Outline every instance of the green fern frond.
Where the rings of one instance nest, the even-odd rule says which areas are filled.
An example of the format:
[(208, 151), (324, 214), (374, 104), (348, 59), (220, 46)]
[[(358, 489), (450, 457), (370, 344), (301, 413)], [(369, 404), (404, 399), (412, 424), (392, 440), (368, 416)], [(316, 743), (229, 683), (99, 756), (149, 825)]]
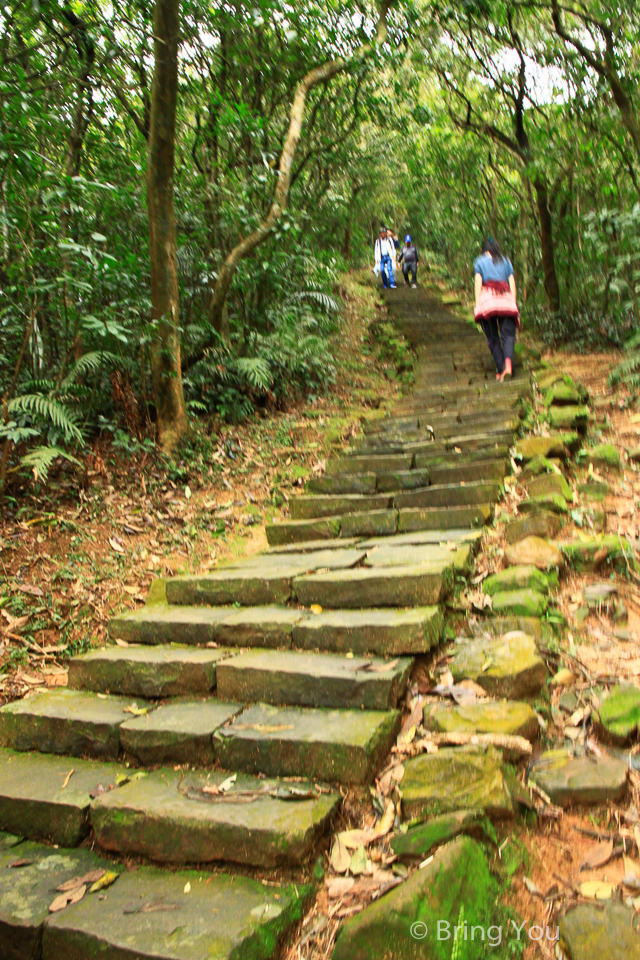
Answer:
[(54, 462), (59, 458), (63, 458), (75, 464), (80, 465), (79, 461), (65, 451), (55, 446), (41, 446), (35, 448), (20, 459), (20, 467), (28, 468), (33, 471), (35, 479), (46, 483), (49, 470)]
[(261, 390), (266, 390), (270, 387), (273, 378), (269, 363), (263, 357), (254, 357), (250, 358), (238, 358), (234, 361), (234, 365), (239, 374), (245, 377), (248, 382), (254, 387)]
[(77, 419), (77, 414), (61, 403), (38, 394), (28, 394), (11, 399), (8, 404), (8, 412), (14, 415), (18, 412), (27, 413), (31, 416), (37, 416), (44, 420), (48, 420), (59, 429), (63, 431), (66, 440), (75, 440), (80, 443), (84, 442), (82, 434), (74, 421)]
[(339, 312), (341, 308), (340, 303), (333, 297), (321, 291), (313, 290), (309, 290), (296, 293), (290, 296), (287, 300), (290, 302), (298, 300), (313, 300), (328, 312)]
[(61, 386), (63, 390), (69, 389), (79, 377), (90, 373), (94, 373), (104, 366), (116, 366), (120, 364), (120, 358), (114, 353), (107, 351), (93, 351), (82, 356), (73, 364), (67, 376)]

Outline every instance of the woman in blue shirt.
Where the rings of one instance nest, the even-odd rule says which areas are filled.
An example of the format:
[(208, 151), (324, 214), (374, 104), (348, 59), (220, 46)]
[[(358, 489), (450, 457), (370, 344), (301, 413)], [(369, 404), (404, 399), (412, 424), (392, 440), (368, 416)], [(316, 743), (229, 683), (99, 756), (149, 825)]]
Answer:
[(516, 287), (512, 264), (508, 258), (504, 256), (497, 241), (489, 238), (482, 244), (482, 254), (474, 261), (475, 285), (475, 305), (474, 314), (476, 322), (480, 323), (487, 339), (488, 346), (496, 364), (496, 379), (502, 380), (513, 375), (516, 328), (520, 329), (519, 313), (516, 301)]

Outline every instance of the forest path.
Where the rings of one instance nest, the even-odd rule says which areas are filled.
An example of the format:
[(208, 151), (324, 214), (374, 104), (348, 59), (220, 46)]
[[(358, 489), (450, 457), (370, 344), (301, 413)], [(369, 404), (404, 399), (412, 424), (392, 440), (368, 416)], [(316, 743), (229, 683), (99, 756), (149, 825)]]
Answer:
[[(531, 394), (529, 379), (520, 372), (511, 383), (497, 383), (483, 337), (426, 291), (399, 288), (386, 296), (394, 318), (417, 351), (415, 387), (388, 415), (367, 420), (362, 437), (290, 504), (291, 520), (267, 526), (268, 551), (201, 576), (181, 576), (166, 581), (166, 596), (152, 597), (143, 610), (112, 619), (109, 633), (115, 644), (71, 660), (68, 689), (38, 693), (0, 709), (0, 829), (0, 855), (7, 863), (26, 858), (56, 879), (29, 886), (30, 865), (8, 876), (21, 879), (34, 919), (27, 929), (16, 920), (6, 925), (16, 945), (44, 936), (43, 960), (60, 956), (74, 941), (88, 954), (101, 939), (116, 949), (190, 960), (223, 942), (221, 955), (271, 957), (278, 941), (301, 916), (312, 889), (298, 884), (269, 887), (236, 872), (284, 870), (297, 879), (305, 875), (317, 844), (341, 801), (340, 785), (367, 786), (381, 767), (398, 735), (415, 660), (443, 641), (446, 601), (452, 596), (455, 578), (468, 575), (484, 524), (491, 519), (509, 463), (520, 398)], [(406, 789), (402, 812), (406, 819), (432, 808), (501, 807), (508, 804), (493, 751), (475, 770), (475, 804), (464, 790), (455, 801), (446, 775), (435, 787), (416, 771), (412, 802)], [(107, 895), (90, 895), (47, 919), (53, 890), (64, 880), (114, 866), (79, 845), (88, 837), (119, 864), (137, 858), (182, 868), (178, 873), (144, 866), (122, 874)], [(532, 649), (528, 693), (541, 685), (545, 667)], [(52, 858), (50, 847), (17, 842), (22, 837), (70, 848)], [(209, 873), (203, 865), (223, 862), (230, 873)], [(478, 677), (473, 664), (461, 676)]]

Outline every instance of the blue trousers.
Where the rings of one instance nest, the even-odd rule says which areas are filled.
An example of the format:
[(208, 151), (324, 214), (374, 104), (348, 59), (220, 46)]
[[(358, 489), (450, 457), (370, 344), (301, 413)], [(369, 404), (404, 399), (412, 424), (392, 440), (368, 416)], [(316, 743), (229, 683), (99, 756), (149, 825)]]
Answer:
[(386, 255), (381, 257), (381, 276), (384, 289), (388, 286), (392, 288), (396, 286), (393, 270), (393, 264), (390, 255)]

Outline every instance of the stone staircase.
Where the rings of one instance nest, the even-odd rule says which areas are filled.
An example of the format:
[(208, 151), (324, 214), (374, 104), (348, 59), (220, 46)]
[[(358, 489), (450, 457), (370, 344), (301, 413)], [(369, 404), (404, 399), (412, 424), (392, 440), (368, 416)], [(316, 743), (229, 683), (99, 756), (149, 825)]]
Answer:
[[(77, 958), (92, 955), (99, 945), (111, 956), (268, 958), (303, 912), (312, 889), (298, 882), (265, 887), (244, 874), (278, 869), (300, 880), (341, 802), (340, 785), (368, 785), (383, 763), (400, 729), (402, 706), (415, 658), (437, 646), (443, 638), (445, 604), (457, 578), (469, 573), (483, 526), (493, 515), (519, 420), (520, 400), (532, 393), (528, 377), (519, 370), (512, 383), (496, 383), (487, 347), (472, 325), (457, 319), (423, 290), (396, 290), (391, 304), (396, 319), (418, 353), (415, 389), (388, 414), (366, 421), (361, 439), (328, 463), (325, 476), (311, 480), (304, 495), (290, 501), (291, 520), (267, 526), (268, 552), (204, 574), (167, 580), (165, 597), (110, 621), (109, 635), (114, 644), (71, 660), (68, 689), (38, 693), (0, 709), (0, 830), (0, 863), (23, 858), (36, 866), (0, 873), (0, 930), (6, 931), (9, 957)], [(92, 894), (48, 919), (48, 907), (59, 880), (101, 867), (116, 873), (138, 859), (181, 868), (176, 873), (143, 865), (123, 874), (102, 897)], [(28, 923), (6, 903), (7, 877), (19, 877), (30, 905)], [(416, 767), (405, 789), (405, 816), (429, 809)], [(508, 805), (500, 783), (494, 790), (497, 810)], [(436, 754), (445, 777), (450, 752)], [(37, 867), (40, 886), (23, 880)], [(42, 841), (67, 849), (53, 853)]]

